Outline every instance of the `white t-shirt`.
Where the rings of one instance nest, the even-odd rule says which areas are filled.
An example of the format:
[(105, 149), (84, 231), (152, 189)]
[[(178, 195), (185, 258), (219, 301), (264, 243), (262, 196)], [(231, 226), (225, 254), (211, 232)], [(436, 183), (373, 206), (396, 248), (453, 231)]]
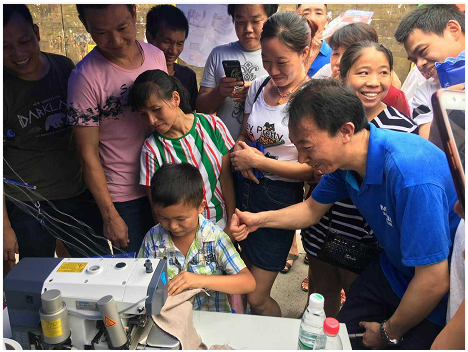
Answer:
[(431, 99), (432, 95), (439, 89), (441, 88), (440, 83), (438, 79), (431, 78), (424, 83), (424, 84), (417, 88), (412, 99), (411, 104), (412, 117), (415, 122), (420, 125), (432, 122), (433, 118), (433, 109)]
[[(202, 78), (200, 84), (201, 87), (214, 88), (219, 84), (221, 77), (225, 75), (224, 69), (222, 63), (223, 60), (239, 60), (242, 69), (242, 73), (245, 81), (253, 81), (258, 77), (268, 74), (263, 67), (261, 56), (261, 50), (246, 51), (238, 41), (215, 47), (210, 54), (206, 62)], [(235, 103), (231, 97), (228, 97), (219, 107), (216, 115), (224, 122), (235, 141), (240, 133), (243, 120), (244, 110), (244, 103)]]
[(328, 64), (324, 65), (320, 70), (316, 72), (314, 76), (311, 78), (316, 79), (321, 79), (330, 78), (332, 74), (332, 70), (331, 65), (329, 62)]
[(465, 250), (465, 223), (462, 218), (458, 227), (455, 235), (450, 268), (450, 288), (448, 306), (446, 319), (447, 323), (449, 322), (460, 306), (465, 296), (465, 260), (463, 254)]
[[(245, 114), (250, 113), (247, 123), (247, 132), (251, 140), (264, 144), (264, 156), (277, 160), (297, 162), (298, 158), (297, 150), (289, 138), (289, 132), (287, 122), (283, 121), (286, 114), (286, 104), (275, 106), (267, 105), (264, 100), (263, 90), (259, 95), (255, 103), (253, 103), (256, 93), (261, 85), (268, 76), (263, 76), (253, 81), (246, 100), (245, 107)], [(265, 177), (273, 180), (290, 181), (296, 181), (265, 173)]]

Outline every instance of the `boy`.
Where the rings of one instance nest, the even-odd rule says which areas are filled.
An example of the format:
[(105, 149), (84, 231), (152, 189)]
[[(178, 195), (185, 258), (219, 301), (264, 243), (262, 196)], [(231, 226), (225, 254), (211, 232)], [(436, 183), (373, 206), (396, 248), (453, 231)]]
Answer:
[(182, 52), (184, 48), (184, 44), (189, 32), (189, 25), (184, 13), (176, 7), (171, 5), (157, 5), (150, 9), (147, 15), (146, 22), (146, 37), (149, 43), (157, 47), (164, 52), (166, 61), (168, 74), (177, 78), (189, 92), (190, 98), (190, 103), (192, 110), (196, 110), (196, 101), (198, 94), (198, 89), (196, 75), (194, 71), (188, 67), (180, 65), (175, 62)]
[(412, 100), (413, 118), (418, 124), (421, 137), (428, 138), (433, 117), (431, 98), (434, 92), (441, 88), (434, 62), (443, 62), (449, 57), (457, 57), (465, 48), (464, 14), (454, 5), (422, 5), (405, 15), (395, 33), (395, 37), (398, 42), (403, 44), (408, 54), (408, 59), (413, 61), (427, 81), (417, 89)]
[(254, 292), (256, 285), (255, 280), (235, 249), (229, 238), (220, 228), (204, 218), (201, 214), (204, 208), (203, 191), (203, 183), (201, 175), (197, 168), (187, 163), (179, 164), (165, 164), (156, 171), (151, 180), (152, 205), (160, 223), (153, 227), (146, 235), (137, 257), (168, 258), (168, 274), (170, 281), (168, 287), (168, 295), (176, 295), (187, 289), (196, 288), (203, 288), (207, 290), (210, 296), (199, 294), (195, 295), (194, 309), (222, 312), (232, 312), (226, 294), (244, 294)]

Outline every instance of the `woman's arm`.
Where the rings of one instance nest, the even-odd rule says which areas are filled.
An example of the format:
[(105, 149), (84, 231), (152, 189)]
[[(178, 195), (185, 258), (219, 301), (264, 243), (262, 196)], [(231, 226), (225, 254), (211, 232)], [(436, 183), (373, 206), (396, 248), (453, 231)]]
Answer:
[(223, 156), (220, 177), (220, 183), (222, 190), (223, 197), (225, 201), (226, 208), (227, 218), (226, 226), (224, 230), (229, 236), (233, 240), (229, 232), (229, 225), (233, 214), (235, 210), (235, 198), (234, 183), (232, 177), (230, 158), (230, 154), (229, 152)]
[(255, 148), (249, 147), (245, 142), (239, 141), (238, 146), (243, 149), (233, 152), (231, 155), (231, 161), (237, 170), (243, 171), (249, 169), (255, 168), (262, 171), (293, 180), (306, 181), (310, 180), (314, 178), (314, 169), (308, 165), (297, 162), (277, 160), (265, 157), (263, 154), (256, 152)]

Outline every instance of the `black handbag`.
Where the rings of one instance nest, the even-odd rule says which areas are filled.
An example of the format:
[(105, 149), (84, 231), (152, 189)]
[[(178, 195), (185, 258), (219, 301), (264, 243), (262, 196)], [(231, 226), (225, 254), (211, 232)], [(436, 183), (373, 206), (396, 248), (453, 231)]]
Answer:
[(329, 215), (329, 224), (326, 238), (322, 249), (318, 252), (317, 259), (318, 259), (328, 264), (359, 274), (367, 267), (370, 262), (379, 256), (383, 249), (380, 245), (370, 245), (358, 240), (340, 234), (332, 229), (332, 215), (330, 210)]

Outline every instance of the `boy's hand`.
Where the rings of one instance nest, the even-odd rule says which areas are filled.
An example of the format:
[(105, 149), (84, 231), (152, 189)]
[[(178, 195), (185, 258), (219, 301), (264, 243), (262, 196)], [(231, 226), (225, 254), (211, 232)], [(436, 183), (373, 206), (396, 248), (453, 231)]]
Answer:
[(203, 288), (203, 275), (196, 274), (185, 271), (182, 271), (177, 275), (169, 282), (168, 287), (168, 295), (176, 295), (188, 289), (193, 288), (191, 289), (198, 288)]

